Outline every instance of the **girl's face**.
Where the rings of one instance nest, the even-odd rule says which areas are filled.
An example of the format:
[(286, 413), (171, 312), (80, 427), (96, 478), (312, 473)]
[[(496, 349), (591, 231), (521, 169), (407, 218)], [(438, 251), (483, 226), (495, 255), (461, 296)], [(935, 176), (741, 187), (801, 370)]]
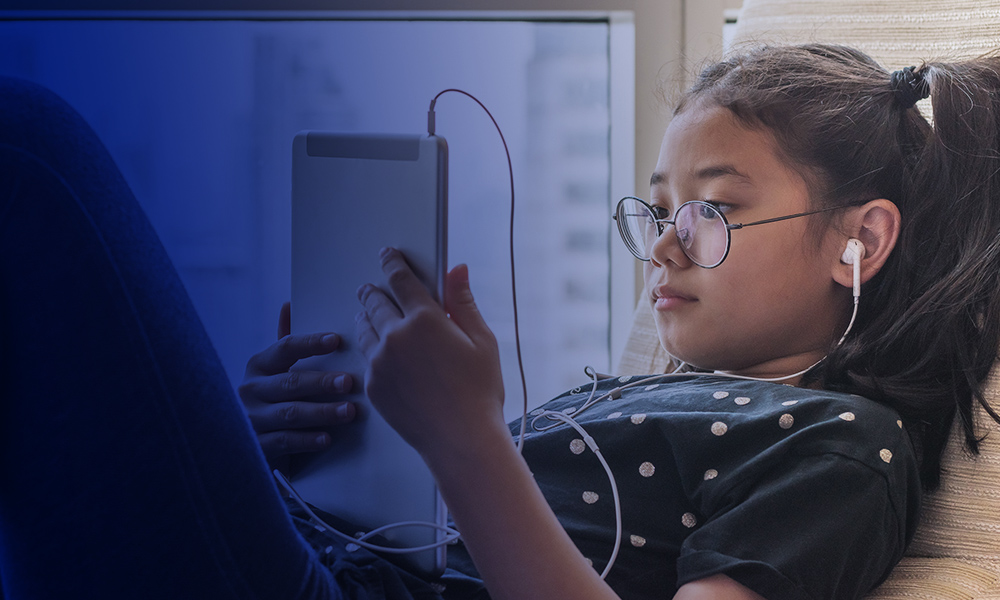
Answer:
[[(652, 259), (644, 265), (645, 295), (651, 303), (661, 344), (673, 356), (697, 367), (730, 371), (760, 377), (782, 376), (802, 370), (822, 358), (842, 333), (850, 314), (850, 291), (833, 280), (846, 238), (833, 228), (809, 227), (812, 216), (732, 230), (730, 254), (720, 266), (709, 270), (693, 264), (680, 249), (673, 226), (668, 225), (652, 247)], [(674, 117), (666, 131), (651, 185), (650, 204), (668, 209), (670, 218), (682, 203), (699, 199), (719, 206), (730, 223), (744, 223), (811, 210), (806, 182), (779, 158), (773, 137), (768, 132), (745, 128), (725, 108), (696, 104)]]

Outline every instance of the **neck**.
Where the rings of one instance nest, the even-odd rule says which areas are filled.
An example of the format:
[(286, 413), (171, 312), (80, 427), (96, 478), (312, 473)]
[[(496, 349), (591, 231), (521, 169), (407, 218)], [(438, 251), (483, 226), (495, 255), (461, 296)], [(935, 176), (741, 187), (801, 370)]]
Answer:
[[(798, 365), (799, 369), (792, 373), (786, 374), (773, 374), (781, 371), (781, 368), (775, 369), (774, 361), (745, 370), (741, 373), (716, 370), (715, 373), (736, 378), (783, 383), (798, 386), (802, 376), (825, 359), (828, 353), (824, 353), (821, 357), (818, 352), (811, 352), (793, 357), (789, 357), (792, 361), (791, 365)], [(858, 312), (859, 299), (857, 295), (854, 298), (852, 314), (848, 325), (836, 344), (835, 348), (840, 346), (846, 338), (853, 326)], [(790, 371), (794, 368), (787, 365), (781, 365), (785, 370)], [(804, 367), (800, 366), (808, 361), (814, 361)], [(779, 362), (785, 362), (784, 358)]]
[(740, 379), (753, 380), (767, 382), (784, 383), (794, 386), (798, 386), (803, 375), (814, 367), (820, 364), (827, 356), (823, 356), (810, 365), (800, 370), (790, 374), (784, 375), (777, 375), (769, 374), (760, 376), (716, 370), (714, 373)]

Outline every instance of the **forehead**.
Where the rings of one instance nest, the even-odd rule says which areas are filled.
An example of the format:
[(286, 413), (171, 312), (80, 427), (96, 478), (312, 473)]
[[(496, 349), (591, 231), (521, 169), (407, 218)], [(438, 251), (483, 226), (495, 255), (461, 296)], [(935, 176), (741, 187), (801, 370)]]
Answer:
[(695, 105), (674, 116), (666, 130), (661, 147), (658, 162), (651, 179), (651, 187), (682, 186), (707, 181), (724, 181), (731, 184), (764, 188), (789, 185), (805, 188), (805, 181), (781, 158), (775, 138), (767, 131), (749, 128), (740, 123), (729, 110), (715, 106)]

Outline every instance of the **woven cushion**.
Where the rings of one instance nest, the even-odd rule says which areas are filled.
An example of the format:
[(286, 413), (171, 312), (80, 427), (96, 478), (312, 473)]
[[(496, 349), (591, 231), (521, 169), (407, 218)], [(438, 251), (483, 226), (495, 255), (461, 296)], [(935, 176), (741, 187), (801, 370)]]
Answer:
[(977, 56), (1000, 46), (1000, 0), (910, 0), (902, 1), (878, 0), (745, 0), (734, 34), (736, 44), (752, 41), (800, 43), (809, 42), (825, 42), (845, 44), (866, 52), (888, 68), (895, 69), (919, 63), (923, 59), (953, 59)]
[[(1000, 48), (1000, 0), (909, 0), (902, 2), (863, 0), (745, 0), (734, 34), (734, 48), (754, 42), (776, 42), (793, 43), (820, 42), (841, 43), (861, 49), (891, 70), (930, 60), (951, 60), (976, 56)], [(971, 457), (965, 452), (960, 437), (953, 435), (943, 458), (941, 490), (926, 496), (921, 525), (906, 556), (884, 584), (870, 595), (869, 599), (888, 600), (902, 598), (1000, 600), (1000, 428), (980, 410), (978, 416), (982, 434), (987, 434), (978, 457)], [(632, 330), (619, 364), (620, 373), (644, 373), (663, 372), (671, 361), (659, 345), (649, 305), (642, 300), (635, 310)], [(995, 368), (988, 385), (987, 399), (1000, 410), (1000, 370)], [(927, 100), (917, 105), (928, 115)]]

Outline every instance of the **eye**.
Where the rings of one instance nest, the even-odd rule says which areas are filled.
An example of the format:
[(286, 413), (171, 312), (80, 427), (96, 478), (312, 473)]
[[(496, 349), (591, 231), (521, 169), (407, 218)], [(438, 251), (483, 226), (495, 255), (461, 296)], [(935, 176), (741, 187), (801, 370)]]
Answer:
[[(718, 214), (726, 215), (736, 208), (733, 205), (723, 202), (707, 200), (703, 200), (703, 202), (714, 207)], [(706, 213), (712, 212), (707, 207), (703, 207), (705, 215), (700, 210), (698, 214), (704, 218), (717, 218), (717, 215), (710, 215)]]
[(668, 219), (670, 215), (670, 211), (666, 208), (662, 206), (656, 205), (652, 205), (651, 208), (655, 219), (660, 220)]
[(698, 203), (694, 205), (696, 209), (699, 218), (707, 221), (719, 219), (719, 213), (718, 209), (714, 204), (708, 203)]

